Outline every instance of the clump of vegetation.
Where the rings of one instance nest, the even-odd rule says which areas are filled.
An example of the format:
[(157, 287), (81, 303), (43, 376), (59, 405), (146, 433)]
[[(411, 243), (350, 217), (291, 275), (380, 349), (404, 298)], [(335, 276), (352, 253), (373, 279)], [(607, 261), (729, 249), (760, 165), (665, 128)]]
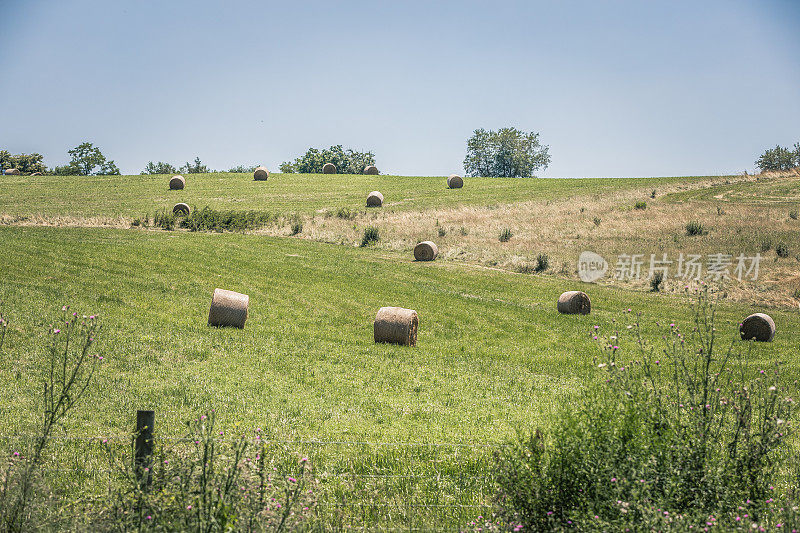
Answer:
[(707, 234), (708, 232), (704, 226), (698, 221), (691, 221), (686, 224), (686, 235), (691, 236), (702, 236)]
[(781, 171), (790, 170), (795, 167), (800, 167), (800, 143), (795, 143), (792, 149), (785, 148), (778, 145), (775, 148), (766, 150), (755, 163), (759, 168), (761, 172), (770, 171)]
[(778, 257), (785, 258), (789, 257), (790, 253), (789, 248), (787, 244), (783, 242), (779, 242), (775, 248), (776, 253)]
[(460, 235), (464, 236), (468, 235), (468, 230), (466, 227), (462, 226), (461, 225), (460, 231), (459, 229)]
[(549, 265), (549, 258), (548, 254), (544, 253), (538, 253), (536, 260), (536, 264), (534, 269), (536, 273), (542, 272), (548, 269)]
[(769, 251), (772, 247), (773, 245), (772, 238), (768, 236), (764, 236), (761, 240), (760, 245), (760, 249), (762, 253)]
[(167, 230), (174, 230), (176, 222), (176, 217), (174, 213), (170, 210), (162, 209), (154, 213), (153, 220), (153, 226)]
[(243, 436), (228, 438), (215, 427), (215, 412), (211, 411), (189, 422), (185, 440), (190, 446), (159, 446), (149, 460), (146, 484), (143, 475), (124, 454), (120, 455), (111, 446), (107, 448), (113, 470), (119, 473), (120, 482), (114, 486), (109, 496), (103, 503), (103, 511), (91, 517), (93, 530), (148, 531), (293, 531), (308, 528), (315, 509), (317, 487), (307, 458), (275, 458), (270, 445), (259, 430), (252, 439)]
[(347, 207), (342, 207), (337, 210), (336, 214), (337, 218), (348, 220), (354, 219), (356, 215), (356, 211), (352, 211)]
[(508, 228), (504, 228), (501, 232), (499, 236), (500, 243), (501, 242), (508, 242), (511, 238), (513, 235), (510, 229)]
[[(659, 347), (649, 344), (637, 315), (627, 317), (622, 324), (630, 324), (630, 344), (618, 330), (605, 334), (595, 325), (591, 333), (601, 349), (594, 363), (600, 378), (584, 392), (580, 400), (564, 408), (549, 436), (538, 430), (498, 453), (496, 508), (499, 519), (509, 530), (546, 531), (573, 529), (596, 531), (685, 531), (713, 526), (719, 530), (750, 529), (752, 524), (787, 524), (786, 520), (798, 521), (791, 492), (781, 491), (784, 480), (789, 489), (797, 467), (782, 471), (791, 452), (788, 442), (794, 402), (780, 374), (780, 363), (759, 369), (741, 352), (751, 345), (735, 339), (724, 345), (718, 337), (714, 306), (707, 290), (699, 291), (687, 331), (674, 323), (666, 326)], [(635, 354), (623, 359), (623, 344), (635, 346)]]
[(642, 210), (646, 209), (647, 205), (646, 201), (637, 201), (635, 204), (635, 209)]
[(595, 226), (599, 226), (601, 223), (601, 218), (597, 216), (596, 215), (593, 219), (593, 224), (594, 222)]
[(293, 220), (291, 224), (291, 230), (290, 235), (293, 236), (298, 234), (302, 232), (303, 230), (303, 224), (302, 220), (298, 217)]
[(656, 271), (653, 275), (650, 280), (650, 286), (652, 292), (660, 292), (662, 287), (663, 279), (664, 281), (664, 274), (660, 271)]
[[(173, 230), (176, 226), (193, 231), (244, 231), (262, 228), (278, 222), (278, 217), (272, 213), (255, 211), (216, 210), (209, 207), (205, 207), (199, 210), (195, 209), (187, 216), (178, 217), (170, 211), (166, 210), (157, 211), (153, 218), (153, 226), (162, 228), (166, 230)], [(299, 230), (302, 231), (302, 222), (299, 222)], [(300, 221), (296, 217), (295, 222)]]
[(440, 226), (438, 229), (438, 235), (439, 237), (443, 237), (446, 236), (447, 232), (445, 228)]
[(345, 150), (341, 145), (336, 145), (326, 149), (309, 148), (307, 152), (292, 162), (284, 162), (279, 167), (281, 173), (314, 173), (321, 174), (323, 167), (326, 163), (335, 164), (338, 174), (363, 174), (365, 167), (375, 165), (375, 158), (373, 152), (360, 152), (349, 149)]
[(650, 196), (652, 200), (656, 198), (656, 191), (657, 190), (653, 189)]
[(798, 210), (796, 209), (794, 209), (789, 212), (789, 217), (793, 220), (797, 220), (798, 218)]
[(378, 228), (373, 226), (365, 228), (361, 244), (360, 247), (365, 247), (375, 243), (379, 241), (380, 237)]
[(719, 206), (716, 207), (717, 213), (717, 215), (720, 216), (724, 215), (725, 213), (724, 209), (723, 209)]

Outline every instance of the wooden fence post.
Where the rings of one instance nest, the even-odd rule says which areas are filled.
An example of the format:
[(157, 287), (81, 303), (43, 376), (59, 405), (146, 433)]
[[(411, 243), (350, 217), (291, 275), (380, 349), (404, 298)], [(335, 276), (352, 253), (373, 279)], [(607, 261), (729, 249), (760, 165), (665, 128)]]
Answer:
[(152, 481), (152, 476), (151, 467), (153, 451), (153, 433), (155, 416), (154, 411), (146, 410), (137, 410), (136, 433), (134, 448), (134, 462), (136, 475), (143, 489), (149, 486)]

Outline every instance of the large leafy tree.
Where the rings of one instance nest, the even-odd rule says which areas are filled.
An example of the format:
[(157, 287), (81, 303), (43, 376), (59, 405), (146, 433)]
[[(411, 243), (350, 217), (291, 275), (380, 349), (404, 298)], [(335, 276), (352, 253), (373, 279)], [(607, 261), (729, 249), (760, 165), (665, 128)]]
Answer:
[(28, 174), (36, 172), (44, 173), (47, 169), (43, 162), (43, 156), (37, 153), (27, 154), (22, 154), (14, 155), (5, 150), (0, 150), (0, 171), (13, 168), (17, 169), (23, 174)]
[(53, 173), (60, 175), (119, 175), (120, 171), (113, 160), (108, 160), (102, 153), (99, 148), (89, 142), (85, 142), (68, 151), (72, 159), (67, 165), (54, 168)]
[(351, 149), (344, 150), (342, 145), (336, 145), (326, 149), (310, 148), (304, 155), (291, 162), (282, 163), (279, 170), (283, 173), (322, 173), (322, 167), (327, 163), (334, 163), (339, 174), (362, 174), (366, 166), (375, 165), (374, 153), (370, 152), (358, 152)]
[(766, 150), (755, 163), (761, 172), (770, 171), (774, 171), (791, 170), (792, 168), (800, 166), (800, 143), (796, 143), (792, 150), (776, 145), (775, 148)]
[(185, 174), (189, 174), (206, 173), (212, 172), (206, 165), (202, 163), (199, 157), (196, 157), (193, 163), (186, 162), (185, 164), (178, 169), (177, 171)]
[(495, 132), (477, 128), (467, 142), (467, 155), (464, 161), (464, 169), (468, 176), (522, 177), (533, 177), (534, 172), (547, 168), (550, 162), (549, 147), (539, 143), (539, 133), (531, 132), (524, 132), (513, 128), (502, 128)]

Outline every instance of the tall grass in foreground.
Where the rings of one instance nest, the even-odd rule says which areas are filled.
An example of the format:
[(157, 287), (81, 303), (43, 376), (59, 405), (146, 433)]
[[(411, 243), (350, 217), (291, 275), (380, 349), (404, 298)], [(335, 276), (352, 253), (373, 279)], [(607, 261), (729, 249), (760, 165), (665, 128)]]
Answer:
[[(779, 362), (760, 370), (747, 365), (748, 344), (737, 340), (725, 344), (715, 327), (715, 306), (707, 288), (698, 291), (690, 322), (686, 328), (675, 323), (663, 325), (664, 333), (658, 348), (642, 335), (639, 315), (624, 317), (625, 329), (604, 333), (595, 325), (591, 335), (601, 348), (595, 361), (601, 380), (585, 392), (576, 406), (565, 408), (555, 428), (549, 434), (538, 431), (517, 441), (510, 451), (497, 454), (497, 516), (488, 523), (481, 519), (481, 528), (535, 531), (575, 529), (585, 531), (685, 531), (715, 527), (725, 530), (791, 530), (800, 526), (800, 516), (797, 512), (796, 465), (786, 466), (790, 453), (786, 440), (792, 432), (793, 392), (781, 378)], [(625, 358), (619, 344), (623, 334), (631, 336), (637, 350)]]

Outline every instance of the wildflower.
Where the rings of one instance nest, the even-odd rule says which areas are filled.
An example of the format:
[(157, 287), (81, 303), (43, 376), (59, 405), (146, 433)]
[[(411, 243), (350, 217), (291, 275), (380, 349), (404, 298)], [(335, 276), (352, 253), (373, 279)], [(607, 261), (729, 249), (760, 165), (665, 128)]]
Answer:
[(187, 510), (191, 510), (192, 508), (191, 504), (190, 506), (189, 504), (186, 508)]
[(294, 483), (298, 481), (296, 479), (292, 477), (288, 477), (288, 481)]
[(55, 334), (59, 334), (61, 331), (60, 329), (56, 329), (52, 332)]
[(151, 514), (150, 516), (149, 514), (146, 518), (147, 520), (151, 520), (152, 518)]
[(612, 476), (611, 481), (612, 483), (617, 481), (617, 478), (613, 477)]

